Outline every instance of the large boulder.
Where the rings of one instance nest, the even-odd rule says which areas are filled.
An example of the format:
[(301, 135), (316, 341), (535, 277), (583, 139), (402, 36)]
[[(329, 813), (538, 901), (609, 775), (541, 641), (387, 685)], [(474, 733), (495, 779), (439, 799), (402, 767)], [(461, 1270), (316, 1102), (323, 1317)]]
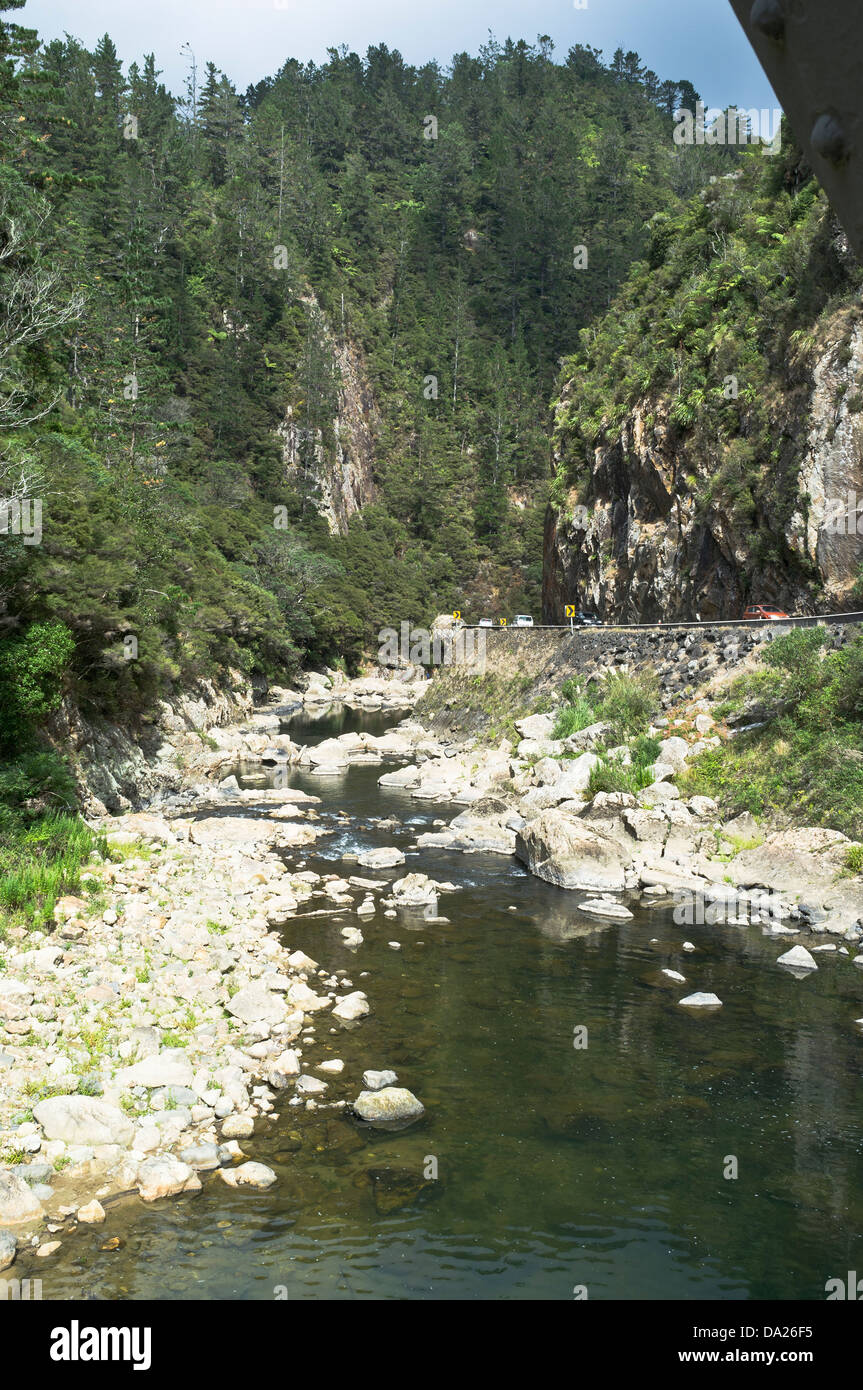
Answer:
[(394, 771), (385, 773), (378, 779), (378, 785), (383, 787), (412, 788), (419, 784), (420, 774), (417, 766), (410, 764)]
[(575, 799), (587, 790), (592, 770), (601, 763), (599, 757), (591, 752), (585, 752), (576, 759), (563, 763), (560, 776), (555, 784), (554, 790), (564, 799)]
[(539, 741), (550, 740), (554, 726), (554, 718), (546, 713), (528, 716), (523, 719), (515, 721), (515, 727), (524, 739)]
[(134, 1127), (132, 1121), (117, 1107), (100, 1098), (76, 1094), (51, 1097), (34, 1106), (34, 1115), (48, 1140), (63, 1140), (66, 1144), (90, 1146), (116, 1144), (126, 1147), (131, 1143)]
[(689, 746), (684, 738), (677, 736), (672, 736), (660, 742), (658, 761), (671, 766), (677, 770), (683, 769), (689, 753)]
[(490, 852), (512, 855), (515, 847), (515, 833), (512, 827), (521, 821), (510, 812), (484, 816), (466, 810), (454, 818), (446, 831), (440, 833), (428, 832), (418, 837), (417, 843), (421, 846), (439, 845), (468, 852)]
[(624, 869), (620, 844), (594, 826), (563, 812), (551, 810), (541, 814), (516, 833), (516, 855), (534, 875), (550, 883), (569, 889), (619, 892), (625, 888)]

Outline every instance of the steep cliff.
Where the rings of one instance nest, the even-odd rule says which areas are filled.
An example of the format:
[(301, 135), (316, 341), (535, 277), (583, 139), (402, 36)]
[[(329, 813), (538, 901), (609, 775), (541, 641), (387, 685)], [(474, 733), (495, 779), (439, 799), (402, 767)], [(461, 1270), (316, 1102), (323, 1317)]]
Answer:
[(321, 349), (326, 358), (326, 372), (333, 389), (333, 412), (327, 427), (310, 425), (289, 406), (278, 432), (282, 443), (282, 457), (288, 479), (301, 491), (306, 493), (319, 514), (325, 518), (331, 534), (345, 535), (350, 519), (375, 499), (375, 458), (379, 418), (362, 352), (354, 342), (335, 336), (325, 321), (314, 296), (308, 295), (302, 299), (320, 337)]
[(617, 302), (599, 324), (581, 337), (581, 349), (565, 366), (555, 407), (555, 486), (546, 524), (543, 605), (546, 618), (559, 620), (566, 601), (597, 610), (607, 619), (643, 620), (736, 617), (747, 602), (768, 602), (801, 613), (851, 607), (863, 553), (863, 535), (856, 532), (855, 496), (863, 503), (863, 319), (859, 301), (860, 274), (823, 198), (799, 163), (774, 164), (753, 159), (743, 173), (713, 180), (680, 219), (655, 218), (650, 261), (636, 266)]

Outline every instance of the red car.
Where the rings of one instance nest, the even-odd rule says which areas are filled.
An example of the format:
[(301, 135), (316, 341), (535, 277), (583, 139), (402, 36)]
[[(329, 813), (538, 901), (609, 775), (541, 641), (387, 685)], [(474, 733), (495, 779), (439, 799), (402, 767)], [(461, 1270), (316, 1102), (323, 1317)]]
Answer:
[(780, 620), (789, 618), (790, 615), (781, 610), (760, 605), (746, 607), (742, 615), (742, 620)]

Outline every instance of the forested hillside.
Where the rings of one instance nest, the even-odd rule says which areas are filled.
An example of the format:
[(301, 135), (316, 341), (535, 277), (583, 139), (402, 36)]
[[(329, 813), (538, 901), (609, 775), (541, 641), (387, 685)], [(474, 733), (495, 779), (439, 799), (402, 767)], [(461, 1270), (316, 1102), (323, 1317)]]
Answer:
[[(226, 76), (190, 56), (188, 86), (178, 101), (164, 89), (152, 54), (125, 67), (107, 35), (91, 54), (73, 39), (46, 43), (7, 23), (3, 101), (2, 272), (11, 304), (46, 287), (31, 332), (18, 334), (8, 315), (3, 387), (12, 410), (3, 437), (4, 469), (44, 500), (41, 544), (3, 537), (3, 622), (14, 658), (59, 669), (86, 714), (142, 708), (160, 690), (231, 664), (251, 673), (289, 672), (301, 658), (355, 663), (383, 623), (427, 617), (451, 605), (538, 606), (541, 577), (541, 534), (550, 470), (548, 403), (560, 357), (611, 298), (631, 262), (645, 250), (647, 221), (691, 193), (696, 157), (683, 161), (670, 138), (673, 108), (696, 97), (689, 83), (662, 81), (622, 51), (607, 65), (597, 52), (578, 47), (556, 63), (550, 41), (490, 43), (477, 55), (415, 69), (382, 46), (360, 56), (333, 48), (323, 67), (288, 59), (274, 76), (239, 94)], [(340, 429), (347, 362), (354, 371), (349, 404), (366, 456), (349, 460), (366, 505), (345, 524), (326, 524), (320, 494), (350, 431)], [(126, 660), (127, 635), (137, 640), (137, 660)], [(578, 246), (587, 247), (588, 266), (576, 269)]]
[(790, 612), (835, 611), (863, 599), (860, 538), (853, 528), (830, 528), (830, 501), (863, 492), (863, 316), (860, 309), (861, 270), (827, 200), (786, 130), (780, 156), (743, 151), (736, 168), (709, 180), (679, 214), (661, 211), (652, 219), (647, 253), (633, 265), (611, 308), (580, 333), (578, 350), (563, 365), (555, 414), (556, 475), (546, 552), (545, 607), (551, 613), (572, 599), (597, 608), (606, 620), (737, 617), (746, 603), (770, 601)]

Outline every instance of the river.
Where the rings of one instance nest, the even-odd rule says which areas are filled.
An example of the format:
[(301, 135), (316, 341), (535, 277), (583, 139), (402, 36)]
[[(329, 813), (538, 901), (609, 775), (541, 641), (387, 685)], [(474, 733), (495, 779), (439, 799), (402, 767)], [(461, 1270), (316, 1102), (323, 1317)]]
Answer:
[[(391, 1067), (427, 1108), (422, 1121), (398, 1133), (365, 1132), (336, 1112), (290, 1107), (283, 1092), (279, 1120), (242, 1147), (277, 1171), (278, 1186), (254, 1195), (209, 1179), (200, 1195), (143, 1206), (135, 1197), (110, 1203), (105, 1225), (74, 1232), (53, 1262), (45, 1297), (220, 1299), (571, 1299), (585, 1289), (590, 1299), (823, 1299), (826, 1280), (863, 1267), (863, 1092), (858, 972), (833, 970), (825, 952), (818, 973), (800, 981), (774, 965), (781, 948), (752, 927), (676, 926), (668, 909), (641, 910), (626, 924), (592, 921), (576, 910), (576, 896), (533, 879), (508, 857), (430, 850), (409, 854), (405, 867), (369, 876), (392, 879), (415, 869), (460, 886), (439, 901), (447, 925), (408, 917), (363, 919), (364, 945), (350, 951), (339, 936), (352, 913), (299, 917), (283, 930), (285, 942), (333, 968), (346, 967), (374, 1010), (358, 1027), (331, 1033), (325, 1017), (310, 1057), (343, 1057), (346, 1071), (330, 1085), (333, 1098), (356, 1096), (364, 1069)], [(455, 811), (376, 786), (381, 767), (360, 765), (335, 778), (291, 770), (292, 783), (323, 798), (319, 810), (333, 832), (288, 860), (322, 872), (354, 871), (341, 857), (378, 844), (410, 845), (419, 832)], [(285, 723), (292, 736), (304, 743), (361, 727), (380, 734), (388, 719), (342, 711)], [(716, 991), (725, 1007), (707, 1016), (679, 1008), (680, 987), (659, 974), (662, 966), (681, 971), (689, 988)]]

